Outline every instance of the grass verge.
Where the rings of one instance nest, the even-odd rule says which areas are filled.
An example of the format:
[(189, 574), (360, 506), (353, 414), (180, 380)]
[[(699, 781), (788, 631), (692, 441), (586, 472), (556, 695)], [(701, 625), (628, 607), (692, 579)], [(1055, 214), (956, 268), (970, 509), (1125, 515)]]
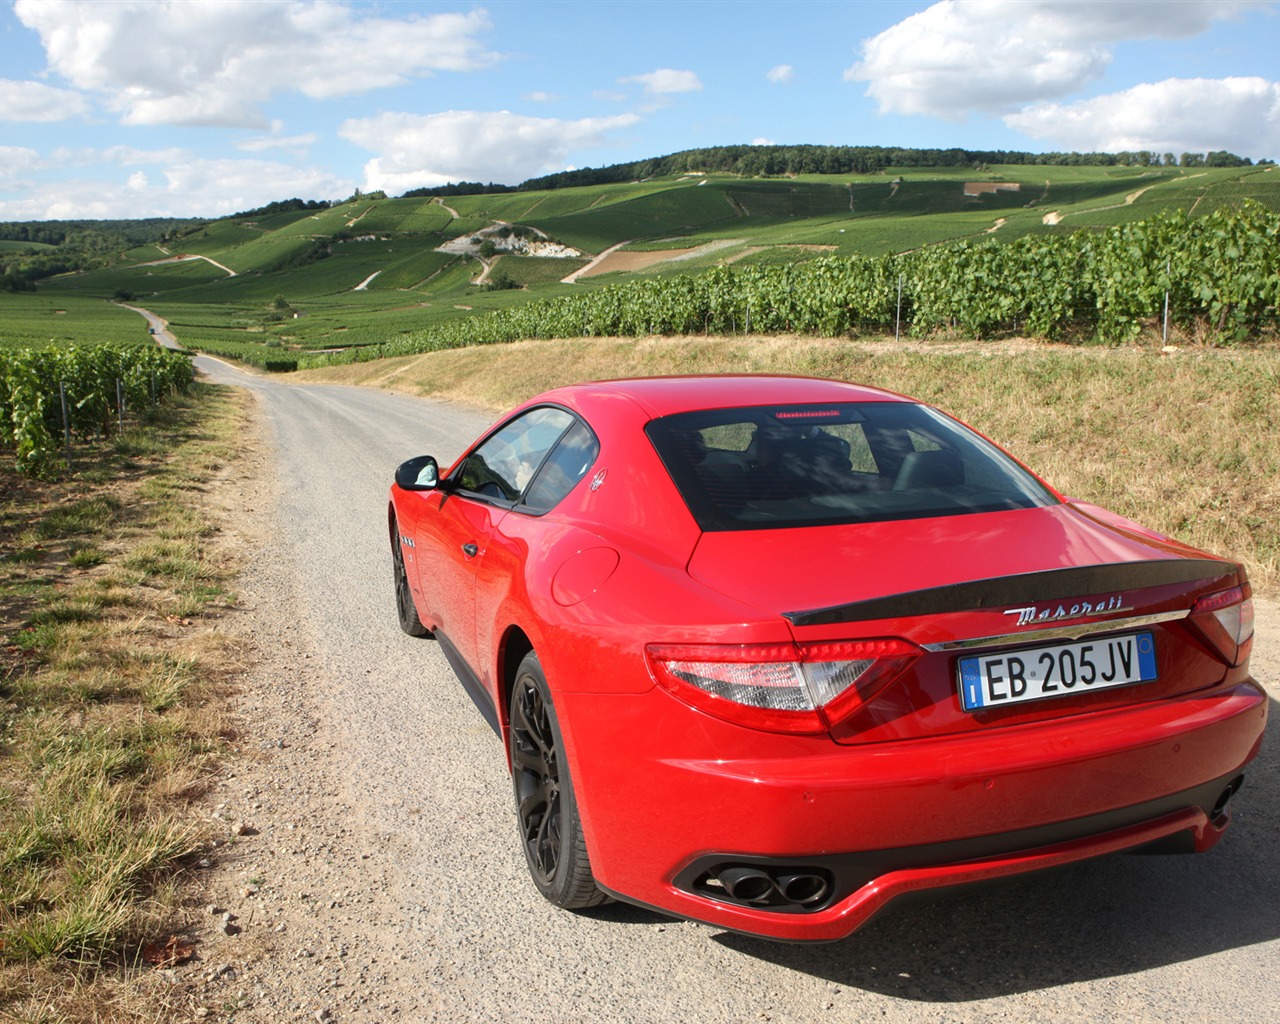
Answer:
[(9, 455), (0, 464), (0, 717), (0, 1018), (21, 1021), (166, 1021), (178, 1013), (152, 965), (175, 958), (184, 925), (180, 883), (184, 867), (211, 837), (188, 808), (205, 788), (230, 733), (218, 707), (238, 651), (209, 625), (235, 603), (228, 590), (233, 568), (217, 547), (218, 526), (202, 511), (200, 491), (233, 460), (245, 417), (245, 393), (202, 387), (116, 438), (75, 452), (76, 473), (50, 484), (17, 477)]
[(926, 400), (987, 434), (1063, 492), (1110, 509), (1160, 531), (1245, 564), (1257, 589), (1274, 594), (1280, 581), (1280, 352), (1273, 348), (1249, 350), (1073, 347), (1016, 341), (998, 343), (858, 341), (790, 337), (652, 338), (634, 340), (585, 339), (484, 346), (305, 372), (299, 379), (365, 384), (503, 409), (550, 387), (585, 380), (681, 373), (784, 373), (822, 376), (878, 386)]

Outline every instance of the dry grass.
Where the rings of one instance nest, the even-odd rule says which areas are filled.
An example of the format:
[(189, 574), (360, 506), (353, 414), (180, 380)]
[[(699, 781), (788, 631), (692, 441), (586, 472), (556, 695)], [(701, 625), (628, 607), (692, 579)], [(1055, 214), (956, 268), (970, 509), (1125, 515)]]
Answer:
[(226, 590), (235, 566), (209, 543), (214, 530), (202, 510), (200, 491), (233, 458), (245, 415), (244, 393), (206, 392), (157, 422), (76, 456), (81, 472), (57, 483), (33, 484), (0, 467), (0, 699), (0, 1019), (20, 1021), (157, 1021), (174, 1019), (169, 995), (141, 954), (145, 945), (184, 931), (181, 867), (209, 838), (188, 808), (209, 783), (223, 747), (225, 676), (238, 665), (237, 649), (205, 626), (234, 602)]
[(1169, 354), (1157, 348), (1084, 348), (1028, 342), (858, 342), (791, 337), (714, 338), (582, 339), (471, 348), (308, 372), (304, 378), (368, 385), (502, 409), (550, 387), (583, 380), (679, 373), (793, 373), (856, 381), (924, 398), (990, 436), (1067, 494), (1104, 506), (1185, 541), (1245, 562), (1258, 590), (1274, 592), (1280, 582), (1280, 356), (1275, 349), (1240, 351), (1188, 347)]

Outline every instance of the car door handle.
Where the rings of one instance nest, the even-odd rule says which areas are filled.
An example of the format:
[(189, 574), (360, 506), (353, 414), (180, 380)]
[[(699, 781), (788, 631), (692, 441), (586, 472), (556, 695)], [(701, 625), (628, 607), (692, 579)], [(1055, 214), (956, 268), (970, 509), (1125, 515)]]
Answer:
[(478, 546), (474, 543), (466, 543), (462, 545), (462, 550), (468, 558), (473, 558), (478, 554), (479, 550)]

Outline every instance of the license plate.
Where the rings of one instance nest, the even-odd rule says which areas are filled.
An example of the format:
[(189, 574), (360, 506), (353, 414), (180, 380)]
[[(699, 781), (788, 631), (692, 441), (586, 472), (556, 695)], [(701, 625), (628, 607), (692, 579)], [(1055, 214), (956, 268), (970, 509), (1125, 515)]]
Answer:
[(1148, 631), (1129, 635), (963, 658), (959, 663), (959, 683), (962, 705), (966, 711), (1059, 697), (1106, 688), (1150, 681), (1157, 677), (1153, 634)]

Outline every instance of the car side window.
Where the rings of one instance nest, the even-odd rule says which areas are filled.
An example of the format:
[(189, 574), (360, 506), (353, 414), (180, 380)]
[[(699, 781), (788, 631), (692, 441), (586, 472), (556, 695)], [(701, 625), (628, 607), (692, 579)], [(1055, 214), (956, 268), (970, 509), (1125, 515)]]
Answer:
[(585, 423), (578, 421), (564, 435), (544, 463), (525, 495), (525, 508), (534, 513), (548, 511), (563, 499), (593, 464), (599, 451), (598, 441)]
[(459, 490), (494, 499), (513, 503), (518, 501), (549, 452), (574, 422), (573, 416), (565, 410), (553, 407), (541, 407), (529, 411), (501, 427), (466, 458), (456, 477), (456, 483)]

